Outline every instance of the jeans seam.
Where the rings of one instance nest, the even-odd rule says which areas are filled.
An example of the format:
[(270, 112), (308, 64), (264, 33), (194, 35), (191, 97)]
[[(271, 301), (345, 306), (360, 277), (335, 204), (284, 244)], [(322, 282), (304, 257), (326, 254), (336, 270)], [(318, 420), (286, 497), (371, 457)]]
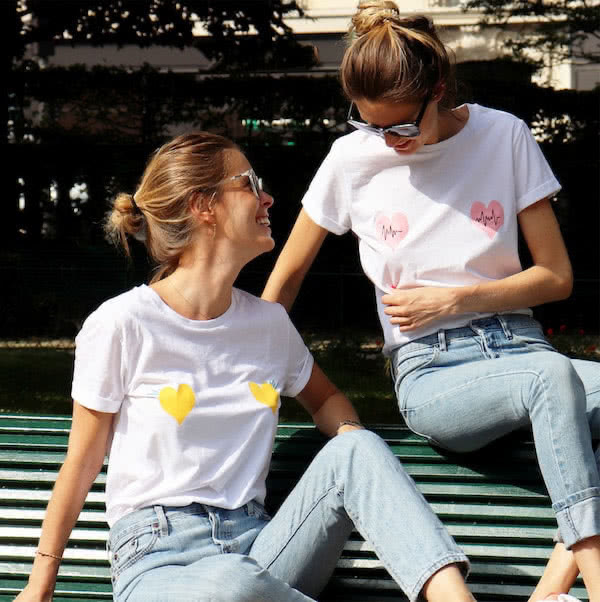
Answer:
[[(491, 378), (496, 378), (511, 375), (509, 376), (531, 374), (537, 377), (539, 375), (535, 372), (530, 370), (517, 371), (509, 370), (511, 371), (498, 372), (479, 377), (462, 384), (451, 389), (448, 389), (441, 393), (433, 397), (427, 402), (415, 408), (407, 408), (406, 411), (412, 412), (428, 406), (432, 403), (447, 396), (449, 394), (466, 388), (480, 381), (484, 381)], [(407, 396), (408, 396), (413, 387), (407, 392)]]
[(334, 483), (327, 488), (326, 488), (321, 496), (315, 500), (313, 504), (306, 512), (301, 521), (299, 521), (296, 527), (285, 540), (278, 551), (273, 557), (272, 560), (265, 564), (264, 567), (267, 571), (283, 552), (316, 508), (329, 494), (333, 489), (339, 494), (338, 484)]
[[(528, 371), (531, 373), (535, 374), (544, 396), (544, 403), (545, 415), (550, 433), (550, 437), (552, 444), (552, 454), (553, 460), (557, 469), (557, 474), (560, 475), (561, 497), (562, 498), (566, 497), (565, 481), (563, 474), (563, 470), (556, 454), (556, 445), (554, 431), (551, 417), (549, 414), (549, 408), (547, 391), (544, 382), (539, 373)], [(533, 425), (533, 422), (531, 418), (531, 408), (528, 408), (528, 413), (531, 424)], [(534, 445), (537, 455), (537, 446), (535, 446), (535, 437), (534, 439)]]
[(346, 508), (346, 512), (363, 537), (365, 533), (367, 536), (365, 539), (369, 540), (378, 558), (384, 563), (385, 567), (400, 586), (403, 591), (409, 591), (403, 579), (397, 573), (394, 569), (393, 564), (387, 560), (387, 558), (377, 546), (372, 538), (368, 537), (367, 532), (360, 520), (359, 516), (355, 516), (351, 509)]

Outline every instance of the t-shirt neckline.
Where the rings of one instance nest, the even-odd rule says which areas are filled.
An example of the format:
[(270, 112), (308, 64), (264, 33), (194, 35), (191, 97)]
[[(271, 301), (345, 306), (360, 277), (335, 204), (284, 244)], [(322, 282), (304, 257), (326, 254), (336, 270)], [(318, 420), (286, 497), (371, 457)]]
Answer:
[(215, 318), (207, 320), (199, 320), (191, 319), (181, 315), (169, 306), (160, 296), (156, 291), (146, 284), (141, 284), (140, 289), (142, 294), (148, 296), (154, 305), (171, 320), (174, 320), (186, 326), (200, 329), (218, 326), (229, 320), (229, 316), (234, 310), (236, 303), (236, 294), (235, 287), (232, 291), (231, 303), (225, 312)]

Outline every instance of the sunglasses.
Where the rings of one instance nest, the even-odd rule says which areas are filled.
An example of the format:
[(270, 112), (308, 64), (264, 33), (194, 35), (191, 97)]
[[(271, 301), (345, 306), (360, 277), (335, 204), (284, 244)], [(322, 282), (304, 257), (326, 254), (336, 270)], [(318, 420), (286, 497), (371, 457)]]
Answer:
[(421, 134), (420, 125), (421, 122), (432, 95), (428, 93), (424, 100), (419, 113), (415, 121), (411, 123), (393, 125), (381, 128), (364, 122), (352, 119), (352, 111), (354, 106), (354, 102), (351, 103), (347, 118), (347, 123), (357, 129), (384, 138), (386, 134), (398, 137), (407, 138), (416, 138)]
[(234, 181), (243, 177), (248, 177), (251, 188), (256, 197), (260, 199), (260, 194), (263, 188), (262, 178), (258, 177), (252, 168), (251, 168), (246, 171), (240, 174), (227, 178), (231, 181)]

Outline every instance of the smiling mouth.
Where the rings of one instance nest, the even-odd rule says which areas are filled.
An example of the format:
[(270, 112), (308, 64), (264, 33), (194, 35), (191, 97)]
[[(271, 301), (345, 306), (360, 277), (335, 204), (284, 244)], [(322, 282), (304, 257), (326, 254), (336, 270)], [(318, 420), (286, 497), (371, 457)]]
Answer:
[(266, 226), (270, 226), (270, 221), (267, 215), (262, 217), (258, 217), (256, 220), (256, 221), (259, 225)]
[(410, 139), (399, 143), (395, 145), (394, 146), (393, 148), (397, 150), (403, 150), (407, 148), (411, 145), (412, 141), (412, 139)]

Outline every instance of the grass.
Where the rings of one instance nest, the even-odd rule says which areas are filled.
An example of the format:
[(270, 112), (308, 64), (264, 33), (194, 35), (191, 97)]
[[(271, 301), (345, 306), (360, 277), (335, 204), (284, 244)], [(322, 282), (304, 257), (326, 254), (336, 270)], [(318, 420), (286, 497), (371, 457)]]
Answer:
[(74, 354), (72, 349), (37, 348), (0, 348), (0, 411), (4, 412), (58, 414), (71, 413), (70, 388)]
[[(0, 412), (44, 414), (70, 414), (72, 405), (70, 393), (74, 354), (72, 341), (60, 341), (56, 342), (38, 341), (16, 342), (0, 342)], [(386, 369), (385, 360), (380, 352), (380, 343), (374, 336), (332, 337), (304, 333), (305, 339), (322, 369), (354, 403), (363, 421), (370, 424), (399, 423), (399, 416), (391, 381)], [(579, 333), (558, 332), (548, 334), (551, 341), (558, 350), (572, 357), (600, 361), (600, 335), (586, 335)], [(285, 399), (282, 404), (281, 421), (306, 421), (308, 416), (296, 401)]]

